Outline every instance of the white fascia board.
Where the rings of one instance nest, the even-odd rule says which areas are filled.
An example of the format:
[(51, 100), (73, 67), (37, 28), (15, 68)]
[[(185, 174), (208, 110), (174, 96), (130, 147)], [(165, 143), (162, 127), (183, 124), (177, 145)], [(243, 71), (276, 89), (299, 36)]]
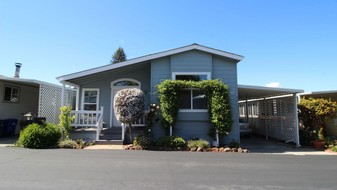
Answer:
[(195, 49), (199, 49), (198, 50), (207, 52), (213, 54), (226, 57), (240, 61), (244, 58), (244, 57), (240, 55), (227, 52), (211, 48), (199, 45), (195, 45)]
[(329, 90), (327, 91), (317, 91), (309, 92), (299, 93), (300, 96), (305, 95), (312, 95), (327, 94), (332, 94), (337, 93), (337, 90)]
[(303, 93), (304, 91), (305, 90), (297, 89), (293, 89), (283, 88), (269, 87), (259, 86), (243, 85), (238, 85), (238, 88), (255, 89), (257, 90), (274, 91), (286, 92), (291, 93)]
[(192, 44), (192, 45), (182, 47), (170, 50), (152, 54), (132, 59), (122, 62), (115, 64), (111, 64), (91, 69), (80, 72), (75, 73), (58, 77), (56, 79), (60, 81), (60, 82), (75, 78), (81, 77), (97, 73), (102, 72), (109, 70), (123, 67), (134, 64), (151, 60), (180, 53), (187, 51), (193, 50), (194, 49), (226, 57), (237, 60), (239, 61), (243, 59), (243, 56), (222, 51), (210, 48), (196, 44)]

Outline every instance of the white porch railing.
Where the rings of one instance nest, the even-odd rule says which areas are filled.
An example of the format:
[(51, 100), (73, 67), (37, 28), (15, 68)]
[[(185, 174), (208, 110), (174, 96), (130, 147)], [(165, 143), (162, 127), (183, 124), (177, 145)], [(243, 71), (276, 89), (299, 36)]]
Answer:
[(97, 128), (96, 136), (96, 140), (99, 140), (99, 136), (103, 128), (103, 112), (104, 110), (102, 106), (101, 109), (98, 111), (91, 111), (83, 110), (75, 111), (71, 111), (70, 115), (75, 117), (74, 122), (70, 125), (76, 128), (81, 127), (93, 127)]

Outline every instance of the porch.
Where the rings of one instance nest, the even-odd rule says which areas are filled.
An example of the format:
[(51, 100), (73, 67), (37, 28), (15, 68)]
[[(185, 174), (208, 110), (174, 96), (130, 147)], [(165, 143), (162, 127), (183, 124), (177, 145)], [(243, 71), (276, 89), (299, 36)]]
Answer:
[[(100, 110), (96, 111), (80, 110), (75, 110), (71, 111), (70, 116), (75, 118), (71, 125), (73, 129), (70, 135), (71, 139), (83, 139), (83, 138), (96, 141), (96, 143), (103, 144), (123, 144), (126, 139), (125, 138), (127, 127), (126, 125), (122, 124), (121, 127), (105, 127), (105, 123), (103, 121), (104, 107), (100, 107)], [(132, 124), (132, 126), (139, 129), (145, 126), (145, 113), (143, 117)]]

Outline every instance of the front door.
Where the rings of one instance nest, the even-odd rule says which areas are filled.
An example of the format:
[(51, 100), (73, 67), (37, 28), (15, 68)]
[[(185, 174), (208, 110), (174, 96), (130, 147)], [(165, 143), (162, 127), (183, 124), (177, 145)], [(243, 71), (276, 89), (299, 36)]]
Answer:
[(121, 127), (121, 124), (117, 119), (115, 115), (114, 108), (114, 98), (118, 91), (129, 88), (136, 88), (140, 89), (141, 87), (140, 82), (133, 79), (120, 79), (111, 83), (111, 88), (112, 90), (111, 95), (112, 93), (111, 100), (111, 121), (111, 126), (114, 127)]

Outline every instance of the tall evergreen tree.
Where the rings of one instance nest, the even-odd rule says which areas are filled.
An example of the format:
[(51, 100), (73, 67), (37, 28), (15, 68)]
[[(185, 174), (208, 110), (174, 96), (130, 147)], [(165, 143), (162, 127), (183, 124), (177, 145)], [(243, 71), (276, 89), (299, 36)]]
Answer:
[(110, 63), (113, 64), (125, 61), (127, 60), (126, 55), (124, 52), (123, 48), (119, 47), (116, 51), (112, 57), (112, 61), (111, 59)]

